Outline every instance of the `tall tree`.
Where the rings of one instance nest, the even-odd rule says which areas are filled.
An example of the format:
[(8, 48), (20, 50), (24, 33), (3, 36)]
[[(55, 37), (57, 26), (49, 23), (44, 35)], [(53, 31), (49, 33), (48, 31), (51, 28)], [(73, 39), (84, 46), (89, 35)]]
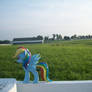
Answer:
[(49, 40), (49, 36), (45, 36), (44, 39), (45, 41)]
[(61, 34), (58, 35), (59, 37), (58, 36), (59, 40), (62, 40), (62, 38)]
[(56, 35), (55, 34), (51, 34), (53, 35), (53, 40), (55, 40)]
[(39, 35), (38, 34), (37, 39), (42, 40), (43, 40), (43, 36)]
[(70, 37), (68, 36), (64, 36), (64, 40), (70, 40)]
[(56, 34), (56, 39), (59, 40), (59, 36), (60, 35)]

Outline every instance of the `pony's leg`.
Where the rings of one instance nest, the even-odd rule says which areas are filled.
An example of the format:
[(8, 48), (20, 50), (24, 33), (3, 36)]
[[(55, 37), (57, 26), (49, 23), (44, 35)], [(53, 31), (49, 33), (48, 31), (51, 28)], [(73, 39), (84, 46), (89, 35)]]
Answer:
[(30, 70), (34, 76), (33, 84), (34, 83), (38, 83), (39, 79), (38, 72), (36, 71), (36, 67), (32, 67)]
[(30, 79), (30, 76), (29, 71), (25, 71), (25, 74), (24, 83), (28, 83)]

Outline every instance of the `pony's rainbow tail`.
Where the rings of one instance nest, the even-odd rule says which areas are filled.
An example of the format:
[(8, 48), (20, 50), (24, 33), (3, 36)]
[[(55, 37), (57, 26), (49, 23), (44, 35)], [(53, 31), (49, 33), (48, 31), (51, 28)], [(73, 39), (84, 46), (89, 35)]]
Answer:
[(49, 79), (49, 71), (48, 66), (45, 62), (41, 62), (37, 64), (37, 68), (40, 68), (41, 73), (41, 77), (43, 81), (51, 82), (52, 80)]

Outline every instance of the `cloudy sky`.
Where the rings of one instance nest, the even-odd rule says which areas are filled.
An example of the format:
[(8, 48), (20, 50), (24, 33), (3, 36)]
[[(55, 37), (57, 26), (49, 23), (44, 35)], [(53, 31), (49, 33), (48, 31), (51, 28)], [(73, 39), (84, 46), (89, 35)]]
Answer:
[(42, 35), (47, 36), (47, 35), (51, 36), (51, 34), (56, 33), (62, 34), (64, 37), (64, 35), (68, 35), (70, 36), (74, 34), (81, 35), (88, 35), (88, 34), (92, 35), (92, 0), (0, 0), (0, 40), (4, 40), (6, 39), (11, 40), (15, 37), (29, 37), (33, 36)]

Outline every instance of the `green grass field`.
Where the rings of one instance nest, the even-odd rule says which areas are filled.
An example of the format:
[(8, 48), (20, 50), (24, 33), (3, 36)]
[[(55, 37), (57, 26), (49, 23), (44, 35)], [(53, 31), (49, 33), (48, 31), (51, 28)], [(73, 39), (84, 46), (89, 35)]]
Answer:
[[(41, 61), (46, 62), (48, 63), (50, 71), (50, 78), (53, 80), (92, 80), (92, 40), (79, 40), (74, 41), (56, 41), (51, 43), (45, 44), (26, 45), (16, 45), (4, 46), (0, 46), (0, 78), (8, 78), (12, 77), (17, 79), (18, 80), (23, 80), (24, 78), (24, 72), (21, 64), (17, 64), (15, 60), (12, 58), (15, 53), (17, 47), (22, 46), (29, 49), (30, 50), (32, 54), (40, 53), (42, 58), (41, 59), (39, 62)], [(33, 76), (32, 75), (31, 80), (33, 79)]]

